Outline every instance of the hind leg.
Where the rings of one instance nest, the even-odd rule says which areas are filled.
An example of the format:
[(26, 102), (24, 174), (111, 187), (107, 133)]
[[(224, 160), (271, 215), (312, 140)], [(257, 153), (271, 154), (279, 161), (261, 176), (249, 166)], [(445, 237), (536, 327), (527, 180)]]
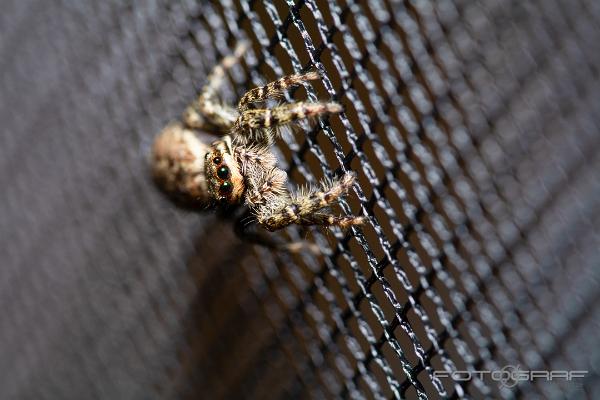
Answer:
[(225, 81), (226, 75), (226, 71), (238, 63), (248, 47), (248, 43), (242, 42), (237, 45), (233, 54), (224, 57), (220, 63), (214, 67), (207, 79), (207, 83), (202, 90), (197, 100), (188, 106), (184, 112), (182, 117), (184, 124), (188, 127), (195, 129), (201, 129), (209, 132), (216, 130), (219, 132), (224, 133), (228, 131), (236, 120), (238, 114), (235, 109), (220, 102), (218, 98), (218, 93)]

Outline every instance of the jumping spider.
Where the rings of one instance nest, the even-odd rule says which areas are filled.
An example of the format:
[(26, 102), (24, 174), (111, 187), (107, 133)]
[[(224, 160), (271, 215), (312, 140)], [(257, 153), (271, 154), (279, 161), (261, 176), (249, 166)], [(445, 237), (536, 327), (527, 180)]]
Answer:
[[(210, 73), (207, 84), (203, 89), (197, 100), (187, 107), (180, 120), (168, 125), (156, 139), (153, 148), (153, 176), (159, 187), (179, 205), (203, 209), (221, 206), (247, 205), (259, 224), (269, 231), (275, 231), (291, 224), (347, 227), (364, 223), (364, 217), (332, 215), (322, 210), (349, 191), (355, 179), (355, 174), (349, 172), (339, 179), (321, 184), (321, 189), (311, 189), (291, 194), (286, 186), (287, 178), (286, 172), (278, 168), (276, 158), (270, 148), (278, 134), (278, 127), (303, 119), (342, 112), (341, 104), (333, 102), (297, 102), (264, 109), (254, 107), (255, 103), (282, 97), (285, 91), (304, 82), (320, 78), (316, 72), (289, 75), (261, 87), (252, 89), (242, 96), (236, 109), (219, 103), (217, 93), (224, 81), (226, 71), (239, 61), (245, 50), (246, 44), (238, 45), (233, 54), (224, 58)], [(212, 141), (205, 133), (222, 135), (219, 139)]]

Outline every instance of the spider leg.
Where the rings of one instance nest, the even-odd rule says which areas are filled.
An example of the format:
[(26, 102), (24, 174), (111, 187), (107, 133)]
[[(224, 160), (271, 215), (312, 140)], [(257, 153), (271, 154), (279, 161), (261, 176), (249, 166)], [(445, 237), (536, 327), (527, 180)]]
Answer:
[(226, 71), (239, 62), (242, 56), (248, 48), (248, 42), (241, 42), (235, 48), (234, 53), (223, 58), (220, 63), (213, 68), (207, 79), (207, 83), (203, 88), (198, 98), (187, 107), (182, 116), (183, 121), (185, 125), (191, 128), (212, 131), (216, 130), (223, 133), (227, 132), (236, 120), (238, 114), (235, 109), (220, 102), (218, 98), (218, 92), (224, 83), (226, 75)]
[(334, 102), (295, 102), (297, 103), (286, 104), (269, 109), (251, 109), (243, 111), (239, 116), (236, 122), (236, 126), (240, 129), (233, 129), (240, 135), (256, 142), (265, 142), (269, 145), (278, 131), (274, 128), (302, 119), (311, 118), (341, 112), (343, 107), (339, 104)]
[(303, 194), (290, 199), (286, 204), (274, 210), (268, 207), (263, 207), (256, 210), (257, 218), (258, 222), (269, 231), (274, 231), (285, 227), (292, 224), (309, 225), (338, 226), (342, 228), (346, 228), (354, 225), (360, 225), (366, 222), (364, 217), (348, 216), (336, 216), (319, 212), (322, 208), (326, 207), (345, 194), (349, 191), (355, 179), (354, 173), (346, 173), (341, 180), (333, 182), (324, 186), (323, 190), (319, 191), (312, 191), (307, 194)]
[(289, 243), (285, 243), (275, 239), (273, 236), (260, 233), (255, 230), (256, 222), (252, 220), (252, 216), (250, 210), (249, 210), (238, 218), (234, 226), (234, 232), (241, 240), (266, 247), (271, 249), (285, 251), (289, 253), (300, 253), (304, 251), (309, 251), (316, 255), (322, 254), (321, 249), (316, 244), (305, 241), (297, 241)]
[(283, 93), (291, 88), (299, 85), (307, 81), (319, 79), (319, 73), (315, 71), (312, 71), (307, 73), (289, 75), (267, 84), (263, 86), (252, 89), (245, 94), (240, 100), (238, 106), (238, 110), (241, 112), (249, 108), (252, 103), (264, 101), (268, 99), (281, 97)]

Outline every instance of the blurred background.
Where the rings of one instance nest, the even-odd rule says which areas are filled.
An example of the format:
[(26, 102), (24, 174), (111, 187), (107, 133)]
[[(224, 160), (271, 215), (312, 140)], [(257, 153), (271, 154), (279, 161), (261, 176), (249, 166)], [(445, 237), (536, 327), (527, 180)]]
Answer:
[[(593, 0), (502, 1), (498, 0), (439, 0), (143, 1), (3, 0), (0, 21), (0, 399), (206, 399), (353, 398), (598, 398), (600, 394), (600, 250), (600, 81), (600, 2)], [(351, 170), (358, 172), (358, 185), (336, 212), (368, 216), (368, 226), (350, 231), (291, 228), (279, 234), (285, 240), (303, 239), (318, 243), (324, 255), (288, 255), (244, 243), (234, 236), (230, 220), (211, 212), (202, 214), (178, 210), (157, 191), (149, 178), (149, 152), (154, 136), (194, 98), (210, 69), (242, 39), (250, 40), (251, 50), (231, 72), (222, 99), (232, 103), (248, 89), (309, 66), (325, 71), (323, 80), (292, 94), (292, 98), (334, 99), (345, 105), (346, 113), (284, 135), (276, 150), (294, 185), (310, 183)], [(435, 371), (516, 370), (587, 370), (576, 380), (495, 381), (488, 376), (454, 382)]]

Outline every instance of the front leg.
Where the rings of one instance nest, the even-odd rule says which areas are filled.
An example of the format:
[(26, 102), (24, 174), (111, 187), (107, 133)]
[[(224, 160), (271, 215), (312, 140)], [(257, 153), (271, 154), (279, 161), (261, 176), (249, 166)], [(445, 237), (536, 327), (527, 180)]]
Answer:
[(244, 111), (238, 118), (236, 124), (244, 130), (270, 128), (291, 123), (298, 120), (317, 117), (317, 116), (338, 113), (344, 110), (340, 104), (333, 102), (295, 102), (297, 103), (286, 104), (270, 109), (252, 109)]
[(289, 199), (281, 206), (274, 209), (268, 204), (263, 205), (255, 210), (258, 222), (269, 231), (274, 231), (285, 227), (292, 224), (306, 225), (338, 226), (342, 228), (346, 228), (355, 225), (363, 225), (366, 221), (364, 217), (348, 216), (336, 216), (329, 214), (320, 212), (320, 210), (328, 206), (349, 191), (355, 179), (354, 173), (346, 173), (342, 179), (326, 185), (319, 191), (311, 191), (306, 194), (301, 194)]
[(252, 109), (246, 110), (240, 114), (235, 124), (234, 130), (241, 139), (266, 145), (270, 145), (279, 131), (276, 128), (299, 120), (342, 112), (343, 108), (340, 104), (333, 102), (317, 102), (313, 103), (305, 102), (298, 102), (296, 103), (286, 104), (270, 109)]
[(320, 77), (317, 71), (311, 71), (306, 73), (289, 75), (272, 82), (266, 85), (249, 90), (240, 100), (238, 106), (239, 112), (243, 112), (250, 107), (252, 103), (263, 102), (269, 99), (275, 99), (281, 97), (288, 90), (310, 80), (316, 80)]
[(256, 222), (249, 211), (239, 217), (234, 226), (234, 230), (237, 236), (243, 241), (263, 246), (274, 250), (283, 251), (294, 254), (307, 251), (318, 256), (324, 252), (315, 244), (310, 242), (304, 241), (284, 242), (275, 238), (271, 235), (264, 232), (256, 232)]

